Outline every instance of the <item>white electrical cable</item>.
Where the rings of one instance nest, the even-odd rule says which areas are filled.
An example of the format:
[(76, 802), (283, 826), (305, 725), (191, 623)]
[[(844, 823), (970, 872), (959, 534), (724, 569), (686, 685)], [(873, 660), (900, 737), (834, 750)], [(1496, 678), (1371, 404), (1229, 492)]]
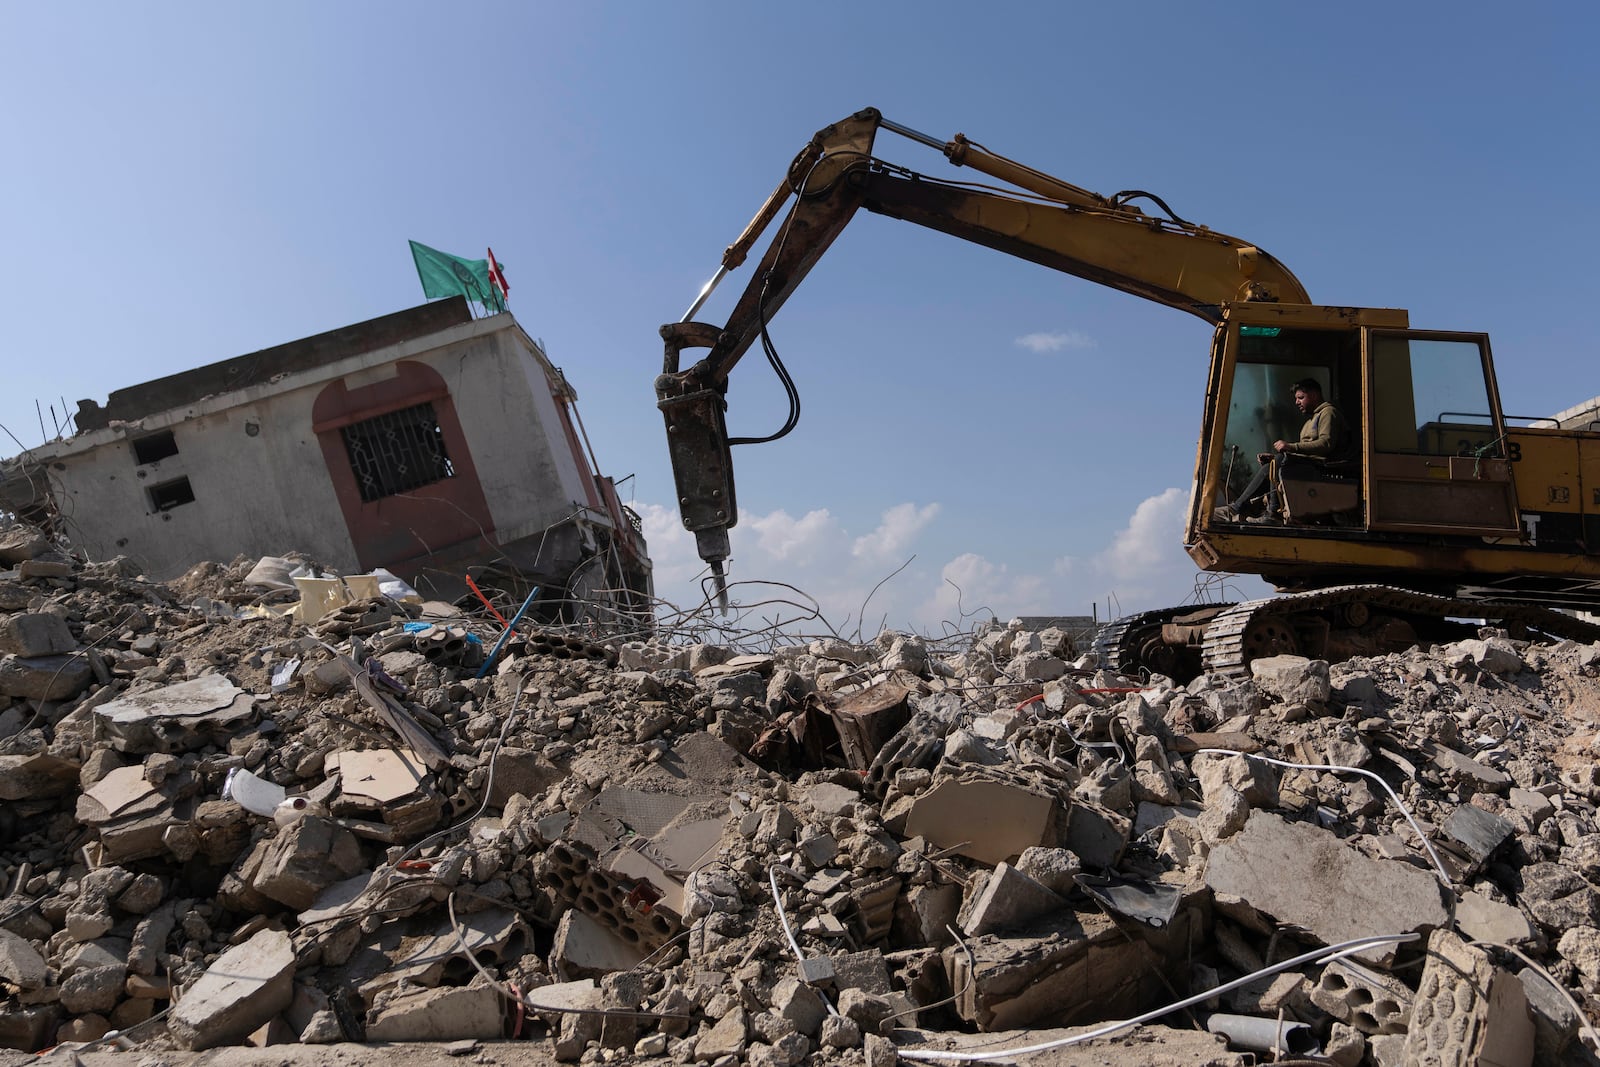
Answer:
[(1279, 760), (1254, 753), (1247, 753), (1224, 749), (1199, 749), (1193, 754), (1228, 756), (1247, 758), (1286, 768), (1313, 771), (1326, 771), (1361, 775), (1377, 783), (1387, 794), (1414, 831), (1433, 863), (1443, 885), (1448, 889), (1454, 890), (1454, 882), (1428, 838), (1396, 792), (1377, 774), (1360, 768), (1327, 764), (1303, 764)]
[(1310, 951), (1170, 1005), (1159, 1008), (1129, 1020), (1111, 1023), (1081, 1034), (1028, 1046), (1007, 1049), (967, 1052), (899, 1048), (897, 1053), (901, 1059), (923, 1061), (972, 1062), (996, 1060), (1046, 1051), (1094, 1040), (1128, 1028), (1135, 1027), (1225, 993), (1259, 979), (1311, 962), (1325, 964), (1382, 944), (1396, 944), (1416, 941), (1420, 936), (1417, 932), (1361, 938)]
[(1472, 941), (1471, 944), (1477, 947), (1499, 949), (1513, 954), (1550, 984), (1565, 1000), (1568, 1006), (1572, 1009), (1582, 1031), (1595, 1050), (1600, 1052), (1600, 1036), (1590, 1023), (1586, 1014), (1565, 986), (1551, 975), (1547, 969), (1515, 946), (1508, 944), (1484, 941)]
[[(776, 878), (776, 868), (772, 866), (769, 870), (769, 883), (778, 918), (795, 958), (803, 965), (807, 960), (795, 937), (785, 912)], [(837, 1010), (821, 990), (815, 990), (830, 1014), (837, 1016), (839, 1014)]]

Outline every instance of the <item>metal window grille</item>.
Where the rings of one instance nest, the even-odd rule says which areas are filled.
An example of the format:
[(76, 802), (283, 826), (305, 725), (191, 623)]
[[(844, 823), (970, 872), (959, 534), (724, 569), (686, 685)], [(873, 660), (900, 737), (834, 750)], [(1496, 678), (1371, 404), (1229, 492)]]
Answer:
[(370, 502), (455, 476), (433, 405), (424, 404), (388, 413), (344, 427), (341, 433), (363, 502)]

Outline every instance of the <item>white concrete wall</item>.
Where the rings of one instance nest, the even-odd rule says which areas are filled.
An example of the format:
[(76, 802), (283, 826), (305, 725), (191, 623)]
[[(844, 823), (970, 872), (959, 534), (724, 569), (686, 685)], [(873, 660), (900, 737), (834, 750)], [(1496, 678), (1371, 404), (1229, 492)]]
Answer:
[[(255, 403), (171, 423), (178, 454), (145, 466), (137, 465), (129, 438), (147, 433), (156, 420), (148, 420), (144, 428), (65, 461), (58, 477), (57, 499), (69, 517), (69, 534), (94, 558), (125, 554), (137, 560), (152, 578), (173, 578), (197, 561), (304, 551), (331, 566), (355, 567), (355, 554), (311, 424), (311, 404), (318, 389), (311, 387), (259, 399)], [(161, 512), (153, 511), (146, 489), (187, 475), (196, 500)]]
[(523, 536), (569, 517), (578, 504), (586, 501), (586, 476), (572, 457), (541, 365), (517, 328), (511, 327), (431, 351), (421, 359), (443, 377), (454, 399), (495, 527), (503, 540)]
[[(302, 551), (331, 567), (354, 570), (357, 558), (312, 425), (312, 405), (323, 387), (342, 378), (352, 389), (389, 375), (392, 362), (411, 358), (435, 369), (449, 389), (500, 540), (526, 535), (566, 518), (587, 499), (588, 474), (574, 460), (539, 358), (515, 321), (509, 315), (479, 320), (235, 393), (207, 398), (189, 407), (147, 416), (137, 427), (99, 430), (28, 453), (47, 466), (72, 539), (95, 559), (124, 554), (138, 560), (153, 579), (173, 578), (197, 561)], [(140, 467), (128, 439), (165, 428), (173, 430), (178, 455)], [(163, 512), (152, 510), (146, 487), (187, 476), (196, 500)]]

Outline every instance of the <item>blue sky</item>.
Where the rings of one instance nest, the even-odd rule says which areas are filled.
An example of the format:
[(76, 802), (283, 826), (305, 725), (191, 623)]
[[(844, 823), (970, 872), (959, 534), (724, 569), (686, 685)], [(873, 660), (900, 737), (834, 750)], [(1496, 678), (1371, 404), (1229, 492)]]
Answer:
[[(1286, 262), (1320, 303), (1409, 307), (1415, 326), (1489, 332), (1508, 413), (1539, 416), (1600, 394), (1592, 316), (1597, 267), (1594, 8), (1580, 4), (1479, 5), (911, 4), (343, 4), (7, 5), (0, 47), (5, 199), (0, 294), (5, 321), (0, 423), (30, 446), (40, 441), (35, 400), (48, 407), (421, 303), (406, 239), (474, 257), (491, 244), (510, 276), (512, 311), (572, 379), (595, 451), (651, 524), (663, 596), (691, 599), (695, 559), (670, 510), (671, 482), (651, 382), (660, 365), (659, 324), (677, 318), (811, 132), (864, 106), (944, 139), (960, 131), (995, 150), (1097, 191), (1150, 189), (1186, 217), (1256, 242)], [(781, 443), (735, 450), (743, 519), (734, 533), (734, 577), (791, 582), (823, 600), (830, 620), (845, 625), (875, 583), (915, 556), (870, 602), (867, 620), (932, 628), (980, 605), (1000, 615), (1131, 610), (1184, 600), (1196, 578), (1179, 545), (1199, 419), (1209, 331), (1191, 317), (891, 220), (861, 216), (771, 325), (805, 402), (801, 426)], [(783, 421), (782, 392), (758, 357), (741, 364), (729, 394), (734, 432), (761, 435)], [(945, 173), (938, 154), (884, 134), (878, 154), (917, 170)], [(701, 317), (724, 317), (747, 275), (733, 276)]]

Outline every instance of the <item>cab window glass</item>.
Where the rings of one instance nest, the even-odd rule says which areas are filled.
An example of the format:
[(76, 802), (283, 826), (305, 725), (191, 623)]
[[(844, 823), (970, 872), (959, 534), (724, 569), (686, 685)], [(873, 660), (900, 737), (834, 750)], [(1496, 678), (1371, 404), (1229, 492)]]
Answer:
[(1501, 456), (1501, 448), (1496, 436), (1481, 348), (1476, 342), (1459, 340), (1432, 340), (1393, 335), (1374, 335), (1372, 345), (1374, 378), (1373, 382), (1374, 446), (1384, 453), (1442, 456), (1474, 454)]

